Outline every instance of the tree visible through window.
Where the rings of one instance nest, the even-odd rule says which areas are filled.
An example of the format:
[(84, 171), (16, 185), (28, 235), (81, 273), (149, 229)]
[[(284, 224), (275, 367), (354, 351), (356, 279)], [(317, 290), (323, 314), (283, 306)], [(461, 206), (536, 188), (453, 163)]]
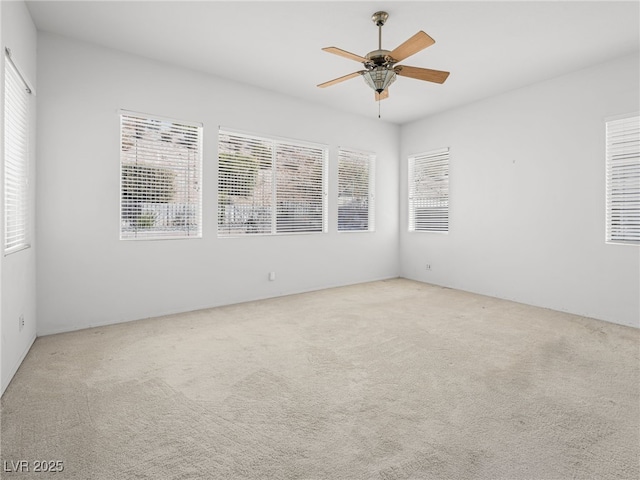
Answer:
[(373, 154), (340, 148), (338, 156), (338, 231), (374, 231), (374, 172), (374, 164), (375, 158)]
[(121, 115), (121, 239), (140, 239), (190, 237), (199, 237), (201, 233), (201, 146), (202, 126), (161, 119), (139, 114), (127, 113)]
[(220, 130), (219, 135), (218, 176), (218, 233), (222, 236), (253, 234), (310, 233), (326, 231), (326, 175), (327, 153), (325, 147), (291, 141), (278, 140)]

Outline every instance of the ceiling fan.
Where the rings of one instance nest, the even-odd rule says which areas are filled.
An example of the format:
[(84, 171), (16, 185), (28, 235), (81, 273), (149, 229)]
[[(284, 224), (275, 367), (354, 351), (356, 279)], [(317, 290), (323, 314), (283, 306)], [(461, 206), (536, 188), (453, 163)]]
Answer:
[(369, 86), (375, 91), (375, 98), (378, 101), (389, 97), (388, 88), (396, 79), (396, 75), (442, 84), (449, 77), (449, 72), (409, 66), (395, 65), (400, 61), (436, 43), (425, 31), (420, 31), (391, 51), (382, 49), (382, 28), (389, 16), (387, 12), (380, 11), (373, 14), (371, 18), (378, 28), (378, 49), (370, 52), (363, 57), (335, 47), (326, 47), (321, 50), (363, 63), (365, 69), (319, 84), (318, 87), (324, 88), (361, 75)]

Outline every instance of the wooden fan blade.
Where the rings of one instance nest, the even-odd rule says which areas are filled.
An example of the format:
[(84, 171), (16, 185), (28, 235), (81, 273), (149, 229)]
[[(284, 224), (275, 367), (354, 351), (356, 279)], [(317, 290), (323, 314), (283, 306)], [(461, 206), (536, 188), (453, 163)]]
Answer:
[(324, 88), (341, 82), (355, 77), (359, 75), (361, 75), (361, 71), (358, 71), (329, 81), (316, 85), (321, 88)]
[(335, 47), (326, 47), (321, 50), (331, 53), (347, 58), (360, 62), (366, 62), (367, 60), (363, 57), (360, 56)]
[(436, 41), (423, 31), (420, 31), (407, 40), (388, 54), (397, 62), (401, 61), (406, 58), (430, 46)]
[(396, 66), (394, 69), (398, 75), (441, 84), (446, 80), (450, 73), (450, 72), (415, 67), (407, 66)]
[(389, 97), (389, 94), (388, 89), (387, 89), (380, 93), (376, 92), (375, 93), (375, 100), (378, 101), (383, 100)]

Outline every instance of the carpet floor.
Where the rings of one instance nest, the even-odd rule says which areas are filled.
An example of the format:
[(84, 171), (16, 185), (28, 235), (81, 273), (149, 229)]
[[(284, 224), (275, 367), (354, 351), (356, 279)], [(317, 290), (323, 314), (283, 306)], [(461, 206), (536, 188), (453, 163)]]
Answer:
[[(640, 330), (403, 279), (394, 279), (240, 304), (38, 338), (1, 400), (2, 478), (120, 479), (639, 479), (640, 448)], [(39, 461), (61, 462), (62, 473), (34, 473)], [(30, 471), (18, 472), (22, 460)]]

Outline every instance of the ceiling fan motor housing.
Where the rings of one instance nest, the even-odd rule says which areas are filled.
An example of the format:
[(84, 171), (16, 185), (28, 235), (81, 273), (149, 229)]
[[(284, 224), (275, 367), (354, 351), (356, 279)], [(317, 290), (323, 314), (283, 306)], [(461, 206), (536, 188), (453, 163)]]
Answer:
[(388, 50), (380, 49), (368, 53), (365, 57), (373, 66), (392, 66), (395, 62), (389, 55), (391, 52)]

